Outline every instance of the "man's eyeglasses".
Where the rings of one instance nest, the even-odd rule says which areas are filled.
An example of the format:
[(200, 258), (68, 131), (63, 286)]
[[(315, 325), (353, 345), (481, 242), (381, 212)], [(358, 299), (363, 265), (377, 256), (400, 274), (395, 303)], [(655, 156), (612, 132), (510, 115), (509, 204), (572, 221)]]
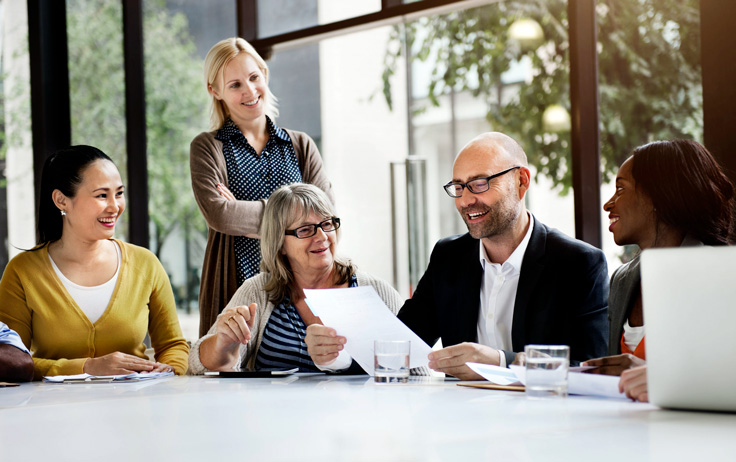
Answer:
[(478, 194), (487, 191), (489, 188), (489, 182), (493, 179), (503, 175), (515, 169), (521, 168), (519, 166), (515, 166), (484, 178), (480, 178), (472, 180), (466, 183), (462, 183), (450, 182), (443, 186), (444, 189), (448, 195), (455, 198), (462, 197), (463, 189), (467, 187), (471, 193)]
[(340, 219), (336, 217), (332, 217), (317, 224), (304, 225), (292, 230), (285, 230), (285, 235), (292, 235), (300, 239), (308, 238), (314, 236), (317, 232), (317, 227), (321, 228), (325, 232), (331, 232), (337, 230), (340, 226)]

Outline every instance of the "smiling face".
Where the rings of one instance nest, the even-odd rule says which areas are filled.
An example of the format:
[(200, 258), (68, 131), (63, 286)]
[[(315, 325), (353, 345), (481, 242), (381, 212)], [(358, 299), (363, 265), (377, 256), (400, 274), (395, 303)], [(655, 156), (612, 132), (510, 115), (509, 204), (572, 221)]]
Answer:
[[(309, 279), (332, 270), (334, 262), (334, 255), (337, 237), (336, 231), (324, 232), (319, 226), (315, 235), (311, 237), (302, 239), (290, 235), (286, 235), (281, 252), (288, 260), (293, 273)], [(295, 229), (301, 226), (319, 223), (331, 217), (323, 216), (314, 213), (308, 215), (291, 223), (288, 229)]]
[(58, 190), (54, 190), (53, 197), (58, 208), (66, 212), (63, 221), (62, 239), (72, 237), (88, 242), (112, 238), (114, 234), (116, 222), (126, 207), (124, 188), (120, 175), (116, 167), (112, 162), (105, 160), (95, 160), (81, 174), (82, 181), (78, 186), (74, 197), (66, 197)]
[(210, 87), (213, 96), (224, 103), (232, 120), (238, 125), (252, 122), (266, 115), (266, 101), (268, 90), (264, 75), (254, 58), (245, 53), (240, 53), (227, 64), (223, 70), (222, 88)]
[(609, 231), (613, 233), (614, 240), (617, 245), (626, 245), (635, 244), (644, 249), (652, 246), (656, 238), (656, 223), (653, 204), (649, 198), (636, 188), (636, 184), (632, 174), (633, 158), (629, 158), (620, 166), (616, 180), (616, 190), (614, 194), (604, 206), (604, 210), (609, 213)]
[[(487, 191), (477, 194), (471, 193), (466, 186), (461, 197), (455, 198), (456, 207), (467, 226), (471, 236), (477, 239), (499, 236), (511, 232), (523, 209), (523, 200), (524, 191), (516, 187), (523, 169), (516, 169), (491, 180)], [(479, 143), (468, 145), (458, 156), (453, 167), (453, 182), (465, 183), (475, 179), (487, 177), (516, 165), (515, 161), (502, 147)]]

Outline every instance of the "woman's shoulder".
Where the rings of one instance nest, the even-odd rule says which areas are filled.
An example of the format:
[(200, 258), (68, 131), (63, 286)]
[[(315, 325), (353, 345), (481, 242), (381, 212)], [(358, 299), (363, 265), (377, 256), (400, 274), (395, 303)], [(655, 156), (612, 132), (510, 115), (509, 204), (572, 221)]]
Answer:
[(245, 280), (238, 289), (231, 299), (237, 300), (237, 304), (242, 304), (241, 302), (246, 299), (251, 301), (246, 303), (253, 303), (254, 297), (267, 298), (267, 295), (264, 288), (270, 277), (269, 273), (262, 272), (254, 276)]
[(222, 142), (216, 139), (216, 137), (218, 130), (203, 132), (197, 135), (192, 141), (190, 145), (191, 151), (195, 152), (200, 151), (205, 151), (210, 150), (214, 147), (222, 146)]
[(403, 303), (403, 301), (400, 295), (393, 286), (384, 280), (362, 271), (357, 270), (356, 275), (358, 286), (371, 286), (375, 289), (379, 296), (386, 304), (393, 313), (396, 314)]
[(313, 153), (316, 149), (316, 145), (313, 140), (307, 133), (282, 127), (282, 130), (284, 130), (290, 138), (293, 146), (299, 151), (306, 155)]
[(632, 278), (639, 278), (639, 269), (640, 255), (636, 255), (633, 259), (617, 268), (613, 273), (611, 277), (611, 284), (620, 284)]
[(36, 267), (44, 263), (44, 258), (47, 258), (48, 254), (47, 243), (33, 247), (32, 249), (23, 251), (11, 259), (7, 265), (6, 270), (8, 269), (18, 271), (32, 271)]
[(147, 248), (130, 243), (125, 242), (118, 239), (112, 239), (119, 247), (123, 257), (123, 261), (128, 263), (137, 267), (158, 267), (162, 265), (155, 254)]

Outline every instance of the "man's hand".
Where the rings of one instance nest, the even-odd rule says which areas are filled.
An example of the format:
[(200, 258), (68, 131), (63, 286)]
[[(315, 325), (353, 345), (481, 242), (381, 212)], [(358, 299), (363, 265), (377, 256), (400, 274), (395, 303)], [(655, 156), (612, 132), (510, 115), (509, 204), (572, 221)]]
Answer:
[(467, 366), (465, 362), (474, 362), (493, 365), (500, 365), (500, 352), (490, 347), (474, 343), (465, 342), (460, 344), (444, 348), (429, 354), (429, 367), (433, 370), (454, 376), (462, 380), (481, 380), (484, 379)]
[(337, 335), (335, 329), (318, 324), (313, 324), (307, 327), (305, 341), (311, 358), (316, 365), (326, 366), (334, 362), (343, 348), (346, 341), (346, 337)]
[(581, 364), (584, 366), (595, 366), (598, 368), (585, 371), (588, 373), (619, 376), (625, 370), (641, 366), (647, 363), (643, 360), (630, 354), (622, 354), (618, 355), (599, 358), (586, 361)]

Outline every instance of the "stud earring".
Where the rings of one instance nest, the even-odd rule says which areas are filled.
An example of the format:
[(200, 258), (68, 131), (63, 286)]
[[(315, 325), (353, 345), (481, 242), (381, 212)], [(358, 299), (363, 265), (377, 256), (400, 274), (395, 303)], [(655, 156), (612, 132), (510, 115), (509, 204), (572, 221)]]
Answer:
[(66, 216), (66, 214), (67, 214), (65, 210), (60, 210), (61, 216)]

